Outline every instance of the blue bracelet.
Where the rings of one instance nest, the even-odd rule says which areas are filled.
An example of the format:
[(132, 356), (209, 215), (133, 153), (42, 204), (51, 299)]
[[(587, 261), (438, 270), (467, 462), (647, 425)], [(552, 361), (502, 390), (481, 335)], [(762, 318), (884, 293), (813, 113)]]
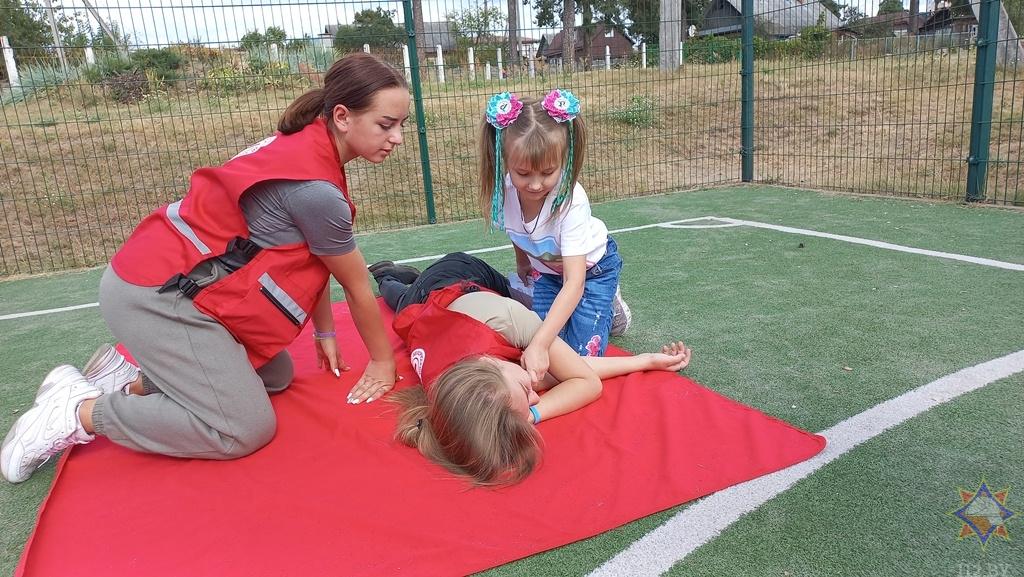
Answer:
[(533, 424), (537, 424), (541, 421), (541, 417), (539, 411), (535, 405), (528, 407), (533, 417)]
[(314, 339), (336, 338), (336, 331), (330, 331), (320, 332), (314, 329), (313, 333)]

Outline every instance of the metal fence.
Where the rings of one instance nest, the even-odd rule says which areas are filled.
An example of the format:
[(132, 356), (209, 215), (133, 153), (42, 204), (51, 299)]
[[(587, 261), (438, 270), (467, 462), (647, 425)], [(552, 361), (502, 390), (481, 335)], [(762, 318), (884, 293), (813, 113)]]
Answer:
[(0, 105), (6, 137), (0, 139), (3, 186), (0, 190), (0, 277), (104, 263), (139, 220), (157, 206), (183, 196), (194, 168), (220, 163), (272, 131), (279, 114), (291, 100), (320, 81), (320, 75), (341, 52), (366, 49), (405, 71), (413, 81), (415, 112), (403, 146), (382, 166), (359, 162), (347, 167), (351, 191), (360, 208), (360, 232), (477, 218), (476, 136), (487, 97), (503, 89), (536, 96), (554, 87), (570, 88), (580, 96), (591, 135), (582, 181), (595, 202), (744, 181), (892, 195), (1024, 205), (1024, 53), (1006, 15), (1020, 19), (1018, 1), (1002, 11), (998, 0), (920, 7), (914, 19), (887, 0), (852, 5), (781, 0), (686, 0), (674, 5), (645, 0), (600, 3), (535, 0), (490, 4), (485, 0), (346, 2), (309, 0), (268, 2), (80, 0), (54, 7), (28, 2), (0, 4), (5, 63)]

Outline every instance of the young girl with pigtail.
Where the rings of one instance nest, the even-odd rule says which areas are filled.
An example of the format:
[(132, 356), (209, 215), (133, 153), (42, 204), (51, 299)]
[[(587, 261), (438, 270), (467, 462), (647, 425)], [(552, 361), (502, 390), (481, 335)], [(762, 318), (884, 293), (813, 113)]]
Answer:
[(549, 362), (547, 351), (558, 336), (581, 356), (603, 356), (613, 320), (613, 304), (628, 319), (629, 312), (622, 302), (618, 289), (622, 261), (604, 223), (592, 215), (588, 197), (578, 179), (586, 154), (586, 131), (577, 97), (569, 90), (555, 89), (541, 99), (521, 99), (513, 93), (501, 92), (488, 101), (481, 140), (480, 205), (492, 228), (507, 231), (515, 249), (518, 275), (527, 285), (534, 278), (532, 308), (544, 321), (522, 356), (522, 364), (535, 383), (544, 378)]

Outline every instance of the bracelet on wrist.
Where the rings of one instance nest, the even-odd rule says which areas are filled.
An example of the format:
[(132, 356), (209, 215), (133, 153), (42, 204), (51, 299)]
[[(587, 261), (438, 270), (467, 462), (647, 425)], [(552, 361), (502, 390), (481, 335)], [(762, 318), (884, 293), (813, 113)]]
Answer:
[(541, 421), (541, 417), (539, 411), (535, 405), (529, 407), (530, 412), (533, 418), (533, 424), (537, 424)]
[(322, 340), (328, 338), (336, 338), (336, 331), (329, 331), (321, 332), (314, 329), (313, 336), (314, 340)]

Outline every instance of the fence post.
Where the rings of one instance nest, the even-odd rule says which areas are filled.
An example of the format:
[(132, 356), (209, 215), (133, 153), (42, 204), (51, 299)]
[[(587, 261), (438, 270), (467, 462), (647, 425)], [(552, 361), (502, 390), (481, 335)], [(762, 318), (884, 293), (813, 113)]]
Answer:
[(443, 54), (441, 45), (436, 45), (436, 64), (437, 70), (438, 80), (440, 84), (445, 84), (445, 76)]
[(498, 78), (500, 81), (503, 77), (504, 79), (503, 66), (502, 53), (502, 49), (499, 47), (496, 52), (497, 56), (497, 68)]
[(646, 70), (647, 66), (647, 47), (646, 43), (641, 43), (641, 68)]
[(275, 62), (279, 61), (280, 57), (280, 49), (278, 43), (271, 43), (269, 47), (269, 57), (270, 61)]
[(371, 53), (370, 49), (370, 45), (368, 43), (364, 43), (362, 49), (364, 53), (369, 54)]
[[(410, 65), (415, 111), (421, 162), (421, 169), (423, 176), (426, 208), (427, 212), (428, 223), (436, 223), (436, 219), (432, 183), (432, 179), (424, 110), (418, 58), (410, 58)], [(412, 5), (412, 0), (403, 0), (404, 19), (407, 37), (407, 50), (409, 54), (416, 54), (416, 38)]]
[(468, 47), (467, 53), (469, 70), (471, 80), (476, 80), (475, 71), (475, 53), (473, 47)]
[(611, 70), (610, 46), (605, 45), (605, 60), (606, 70)]
[(410, 64), (409, 45), (403, 45), (402, 48), (404, 69), (405, 75), (407, 81), (411, 82)]
[(529, 57), (528, 61), (529, 77), (531, 78), (535, 78), (536, 71), (535, 68), (535, 49), (532, 45), (528, 50)]
[(92, 46), (86, 46), (84, 49), (85, 58), (87, 65), (95, 65), (95, 55)]
[(742, 182), (752, 182), (754, 177), (754, 148), (753, 139), (754, 117), (753, 48), (754, 13), (753, 0), (742, 0), (742, 43), (741, 66), (741, 136)]
[(490, 60), (486, 62), (485, 71), (485, 79), (486, 81), (490, 81), (492, 77), (491, 66)]
[(989, 159), (989, 149), (993, 103), (1000, 6), (999, 0), (981, 0), (980, 11), (981, 16), (978, 29), (976, 65), (973, 93), (972, 114), (972, 124), (969, 150), (966, 201), (971, 202), (979, 201), (985, 199), (986, 170)]
[(0, 36), (0, 49), (2, 49), (4, 59), (9, 79), (9, 82), (12, 88), (20, 86), (20, 79), (17, 68), (13, 49), (10, 45), (7, 36)]
[(54, 11), (51, 0), (44, 0), (48, 15), (48, 18), (55, 48), (65, 76), (70, 71), (64, 50), (63, 42), (58, 33)]

